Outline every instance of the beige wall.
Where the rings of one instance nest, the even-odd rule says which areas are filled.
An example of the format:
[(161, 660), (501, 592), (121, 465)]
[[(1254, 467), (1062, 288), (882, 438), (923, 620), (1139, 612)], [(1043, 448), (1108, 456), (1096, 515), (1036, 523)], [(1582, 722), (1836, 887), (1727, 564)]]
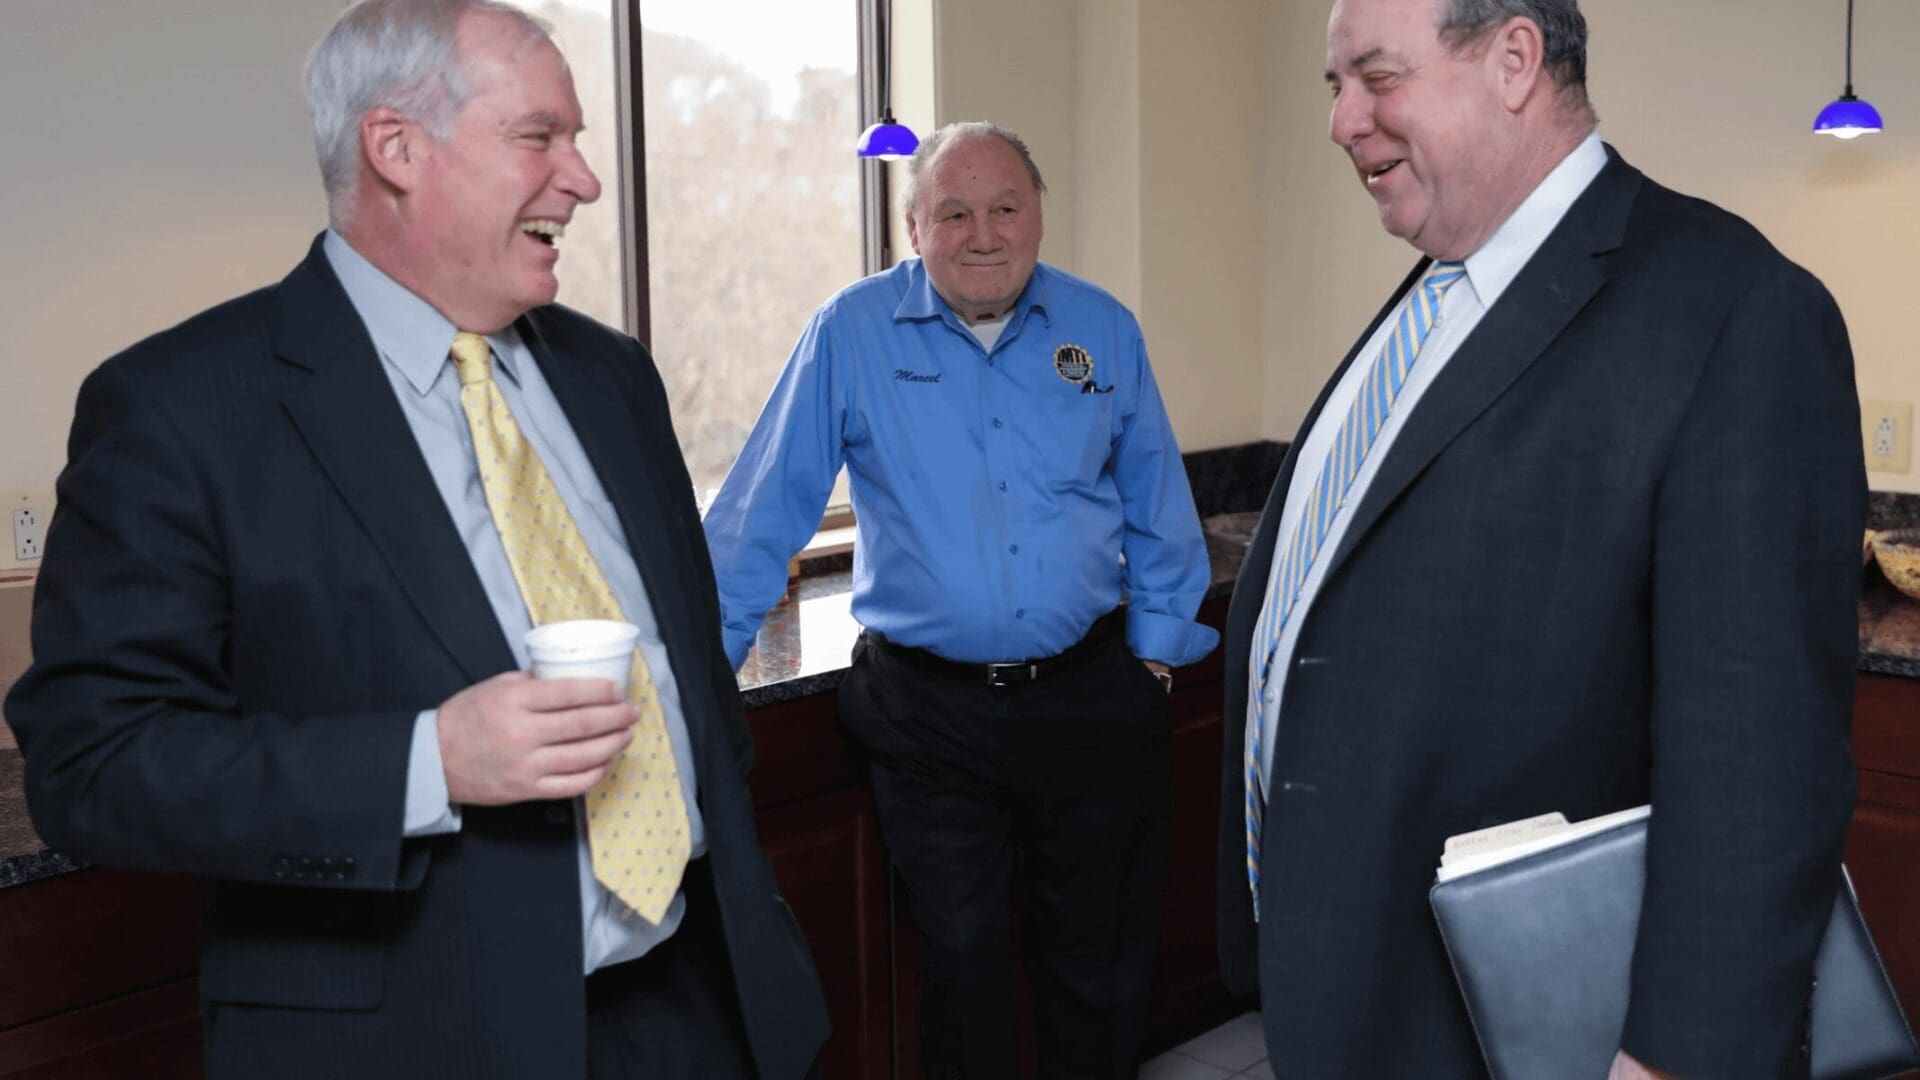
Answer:
[(1021, 133), (1047, 176), (1050, 191), (1042, 258), (1110, 289), (1140, 317), (1177, 436), (1187, 450), (1264, 438), (1261, 232), (1253, 204), (1261, 185), (1260, 117), (1265, 107), (1256, 90), (1267, 65), (1260, 34), (1275, 0), (935, 0), (936, 119), (993, 119)]
[[(1853, 343), (1862, 396), (1920, 402), (1920, 350), (1911, 329), (1920, 269), (1920, 81), (1913, 77), (1915, 55), (1920, 53), (1920, 4), (1907, 0), (1862, 0), (1856, 5), (1855, 90), (1879, 107), (1889, 131), (1846, 142), (1807, 133), (1819, 108), (1840, 93), (1844, 70), (1844, 4), (1786, 0), (1589, 0), (1593, 37), (1590, 81), (1605, 135), (1627, 159), (1669, 187), (1710, 199), (1752, 220), (1779, 248), (1825, 281), (1843, 310)], [(1920, 492), (1920, 472), (1869, 475), (1874, 489)]]
[(308, 47), (333, 19), (335, 5), (251, 0), (5, 0), (4, 31), (0, 31), (0, 99), (9, 103), (0, 124), (6, 163), (0, 172), (0, 295), (4, 297), (6, 330), (0, 337), (0, 486), (51, 485), (61, 464), (76, 389), (83, 375), (113, 352), (210, 304), (276, 279), (288, 271), (325, 218), (302, 102), (292, 80)]

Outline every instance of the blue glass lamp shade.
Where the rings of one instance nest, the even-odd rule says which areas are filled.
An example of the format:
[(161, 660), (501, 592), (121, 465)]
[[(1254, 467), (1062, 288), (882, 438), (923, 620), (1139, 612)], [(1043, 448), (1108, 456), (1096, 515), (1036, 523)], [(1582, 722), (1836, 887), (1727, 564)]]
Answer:
[(890, 115), (886, 115), (878, 122), (868, 127), (860, 136), (856, 146), (858, 156), (890, 161), (910, 157), (918, 147), (919, 141), (910, 128), (896, 122)]
[(1813, 133), (1832, 135), (1842, 139), (1852, 139), (1861, 135), (1881, 132), (1883, 128), (1881, 116), (1871, 104), (1848, 93), (1826, 106), (1819, 114), (1813, 125)]

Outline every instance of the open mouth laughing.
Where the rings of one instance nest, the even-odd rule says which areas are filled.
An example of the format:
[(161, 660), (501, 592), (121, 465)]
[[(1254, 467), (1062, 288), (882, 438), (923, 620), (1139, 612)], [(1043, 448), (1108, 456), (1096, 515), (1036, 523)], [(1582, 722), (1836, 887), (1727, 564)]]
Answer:
[(565, 231), (565, 225), (557, 221), (542, 219), (530, 219), (519, 222), (519, 230), (548, 247), (554, 247)]

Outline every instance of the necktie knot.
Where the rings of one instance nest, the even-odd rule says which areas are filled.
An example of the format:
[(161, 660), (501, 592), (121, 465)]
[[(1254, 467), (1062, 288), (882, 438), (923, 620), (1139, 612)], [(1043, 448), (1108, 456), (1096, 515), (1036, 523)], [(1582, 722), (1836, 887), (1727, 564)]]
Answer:
[(1423, 287), (1440, 295), (1466, 275), (1466, 270), (1463, 261), (1436, 261), (1430, 265), (1422, 280)]
[(450, 351), (460, 382), (464, 386), (487, 382), (491, 379), (491, 348), (484, 336), (470, 332), (461, 332), (456, 336)]

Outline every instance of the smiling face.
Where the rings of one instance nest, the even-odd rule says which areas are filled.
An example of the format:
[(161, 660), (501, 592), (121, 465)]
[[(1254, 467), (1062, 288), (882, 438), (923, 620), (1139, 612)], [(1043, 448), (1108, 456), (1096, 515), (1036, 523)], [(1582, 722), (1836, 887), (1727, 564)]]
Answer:
[(1499, 52), (1469, 48), (1456, 57), (1439, 35), (1442, 0), (1338, 0), (1330, 21), (1326, 78), (1334, 94), (1329, 136), (1350, 156), (1360, 180), (1374, 200), (1384, 229), (1436, 259), (1460, 259), (1474, 252), (1512, 209), (1515, 178), (1504, 174), (1514, 157), (1515, 132), (1511, 111), (1503, 102)]
[(975, 322), (998, 316), (1011, 309), (1033, 273), (1043, 232), (1040, 196), (1017, 153), (999, 137), (985, 135), (962, 138), (945, 146), (929, 166), (908, 220), (909, 237), (936, 292), (966, 321)]
[(506, 325), (530, 308), (552, 302), (557, 293), (557, 244), (576, 206), (596, 200), (601, 186), (576, 145), (583, 118), (569, 70), (557, 48), (542, 38), (528, 38), (509, 19), (485, 12), (463, 16), (456, 37), (458, 56), (474, 90), (444, 142), (420, 132), (421, 160), (399, 222), (415, 273), (408, 285), (464, 330), (487, 333)]

